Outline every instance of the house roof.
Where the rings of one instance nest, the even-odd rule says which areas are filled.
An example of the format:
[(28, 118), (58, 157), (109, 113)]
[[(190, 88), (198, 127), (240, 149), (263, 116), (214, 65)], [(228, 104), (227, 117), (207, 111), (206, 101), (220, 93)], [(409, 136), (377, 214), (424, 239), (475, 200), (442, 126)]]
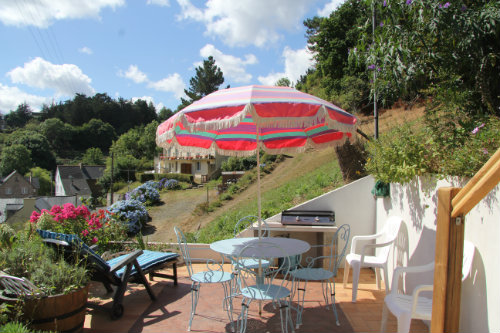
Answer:
[(70, 166), (66, 166), (62, 165), (57, 167), (61, 181), (65, 191), (66, 195), (92, 195), (93, 184), (96, 183), (92, 180), (97, 180), (102, 176), (105, 169), (105, 165), (89, 166), (82, 165)]
[(31, 181), (30, 182), (30, 177), (25, 177), (20, 174), (17, 170), (14, 170), (7, 176), (2, 179), (1, 177), (0, 180), (0, 184), (7, 182), (8, 180), (18, 174), (35, 188), (38, 189), (40, 188), (39, 178), (37, 177), (31, 177)]

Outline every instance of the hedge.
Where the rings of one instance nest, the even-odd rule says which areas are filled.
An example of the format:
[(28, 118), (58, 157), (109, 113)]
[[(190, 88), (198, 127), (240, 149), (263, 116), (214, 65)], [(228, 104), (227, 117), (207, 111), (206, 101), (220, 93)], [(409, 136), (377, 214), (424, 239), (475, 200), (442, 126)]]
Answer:
[(191, 183), (193, 182), (193, 176), (191, 175), (186, 174), (170, 173), (136, 173), (136, 177), (141, 183), (145, 183), (146, 181), (153, 180), (158, 181), (164, 178), (170, 179), (174, 179), (179, 181)]

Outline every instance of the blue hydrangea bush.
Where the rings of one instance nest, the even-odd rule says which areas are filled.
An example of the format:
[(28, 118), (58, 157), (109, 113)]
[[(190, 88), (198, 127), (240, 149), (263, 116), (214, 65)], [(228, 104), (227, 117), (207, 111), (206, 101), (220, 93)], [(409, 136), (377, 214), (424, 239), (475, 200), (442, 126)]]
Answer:
[(174, 179), (170, 179), (164, 178), (158, 182), (158, 185), (160, 190), (164, 189), (169, 190), (176, 190), (181, 188), (181, 186), (178, 180)]
[(159, 186), (158, 182), (153, 181), (149, 181), (126, 193), (125, 198), (127, 200), (137, 200), (144, 204), (148, 206), (158, 204), (160, 201), (160, 195), (158, 190)]
[(129, 233), (134, 235), (138, 233), (141, 229), (144, 224), (148, 221), (148, 213), (145, 206), (141, 201), (133, 199), (124, 200), (118, 201), (111, 205), (108, 210), (112, 213), (116, 214), (119, 220), (127, 224), (129, 229)]

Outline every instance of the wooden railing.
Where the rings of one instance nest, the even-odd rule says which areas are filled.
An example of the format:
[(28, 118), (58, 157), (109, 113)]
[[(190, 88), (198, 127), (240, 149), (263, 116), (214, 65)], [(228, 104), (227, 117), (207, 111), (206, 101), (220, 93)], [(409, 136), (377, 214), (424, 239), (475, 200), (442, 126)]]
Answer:
[(464, 216), (484, 198), (500, 181), (500, 148), (463, 188), (438, 188), (438, 206), (437, 219), (433, 303), (431, 326), (430, 331), (434, 333), (441, 332), (453, 333), (459, 330), (461, 296), (463, 248), (464, 238)]

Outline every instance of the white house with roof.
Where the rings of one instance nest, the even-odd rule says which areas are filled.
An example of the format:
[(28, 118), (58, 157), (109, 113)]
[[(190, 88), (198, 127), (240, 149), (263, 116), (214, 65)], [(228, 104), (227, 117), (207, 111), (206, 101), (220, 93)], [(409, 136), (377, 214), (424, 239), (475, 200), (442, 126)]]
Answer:
[(181, 153), (175, 148), (172, 147), (167, 149), (163, 148), (163, 154), (156, 158), (155, 159), (155, 173), (178, 173), (192, 175), (195, 181), (200, 182), (205, 182), (209, 180), (213, 177), (218, 177), (222, 163), (228, 158), (214, 153), (207, 154)]
[(97, 184), (97, 180), (103, 175), (105, 169), (105, 165), (85, 165), (82, 164), (78, 165), (63, 165), (57, 166), (55, 178), (55, 196), (74, 196), (74, 195), (90, 197), (91, 196), (98, 196), (100, 193), (100, 188)]

